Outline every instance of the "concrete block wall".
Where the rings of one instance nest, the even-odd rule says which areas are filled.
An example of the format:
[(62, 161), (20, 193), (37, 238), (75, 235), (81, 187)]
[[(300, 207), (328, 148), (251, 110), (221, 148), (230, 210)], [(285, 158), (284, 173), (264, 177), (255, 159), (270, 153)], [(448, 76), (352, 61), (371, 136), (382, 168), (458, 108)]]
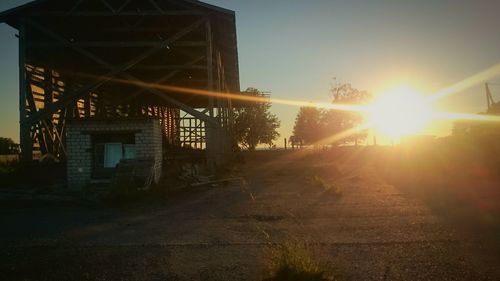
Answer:
[(66, 135), (67, 174), (68, 180), (68, 187), (72, 189), (78, 189), (82, 188), (88, 184), (90, 180), (92, 170), (91, 135), (89, 134), (82, 133), (80, 126), (73, 127), (68, 125)]
[(136, 152), (136, 159), (141, 160), (154, 160), (154, 179), (155, 183), (158, 183), (160, 179), (162, 170), (162, 160), (163, 155), (162, 146), (162, 134), (161, 127), (159, 121), (155, 120), (148, 120), (143, 129), (135, 134)]
[(161, 178), (162, 164), (162, 133), (159, 121), (155, 119), (134, 119), (132, 120), (115, 120), (111, 121), (95, 120), (81, 120), (70, 122), (67, 127), (66, 137), (67, 167), (68, 185), (70, 189), (76, 190), (80, 190), (89, 184), (91, 180), (92, 170), (92, 155), (93, 151), (92, 146), (92, 134), (97, 134), (119, 132), (119, 133), (130, 132), (135, 134), (136, 160), (148, 160), (154, 162), (154, 180), (157, 184)]

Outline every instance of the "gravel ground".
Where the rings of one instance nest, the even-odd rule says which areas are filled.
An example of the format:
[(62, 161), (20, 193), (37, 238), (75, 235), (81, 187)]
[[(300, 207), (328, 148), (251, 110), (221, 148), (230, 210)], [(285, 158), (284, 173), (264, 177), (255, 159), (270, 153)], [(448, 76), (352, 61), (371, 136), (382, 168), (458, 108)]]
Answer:
[[(261, 280), (264, 276), (270, 247), (293, 239), (310, 242), (315, 252), (335, 273), (339, 280), (500, 280), (500, 264), (497, 251), (484, 240), (481, 234), (463, 230), (445, 217), (436, 215), (433, 209), (416, 196), (405, 193), (385, 180), (374, 166), (343, 157), (337, 158), (313, 157), (295, 153), (262, 153), (247, 154), (247, 162), (241, 169), (248, 183), (197, 190), (159, 206), (128, 210), (108, 209), (100, 207), (0, 207), (0, 280)], [(320, 177), (340, 191), (340, 194), (310, 184), (310, 177)]]

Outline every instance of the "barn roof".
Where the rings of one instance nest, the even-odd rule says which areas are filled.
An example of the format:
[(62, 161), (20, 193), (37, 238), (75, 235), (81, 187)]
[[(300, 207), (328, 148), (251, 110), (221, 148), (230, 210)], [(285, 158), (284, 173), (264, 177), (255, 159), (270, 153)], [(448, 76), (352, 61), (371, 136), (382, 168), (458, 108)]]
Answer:
[[(36, 0), (7, 10), (0, 13), (0, 22), (8, 24), (15, 28), (19, 27), (17, 19), (24, 14), (31, 11), (35, 10), (44, 4), (51, 2), (57, 2), (57, 0)], [(199, 1), (195, 0), (173, 0), (179, 2), (183, 2), (190, 5), (194, 8), (198, 8), (207, 10), (213, 12), (225, 14), (234, 16), (235, 12), (231, 10), (220, 7)], [(70, 0), (65, 2), (71, 2)]]

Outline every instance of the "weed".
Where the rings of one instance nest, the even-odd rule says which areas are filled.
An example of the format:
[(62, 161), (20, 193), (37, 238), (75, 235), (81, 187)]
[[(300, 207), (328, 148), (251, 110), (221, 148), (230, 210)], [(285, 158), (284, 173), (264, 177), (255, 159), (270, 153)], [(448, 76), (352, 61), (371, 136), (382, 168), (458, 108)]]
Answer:
[(335, 184), (331, 182), (328, 182), (321, 177), (317, 175), (308, 178), (308, 184), (323, 191), (323, 192), (327, 192), (337, 196), (340, 196), (342, 193), (339, 187)]
[(328, 266), (318, 261), (313, 253), (309, 244), (295, 240), (291, 240), (284, 244), (275, 246), (270, 249), (270, 257), (268, 265), (268, 278), (265, 278), (264, 281), (279, 281), (283, 280), (292, 281), (319, 281), (334, 280), (332, 276), (328, 276)]

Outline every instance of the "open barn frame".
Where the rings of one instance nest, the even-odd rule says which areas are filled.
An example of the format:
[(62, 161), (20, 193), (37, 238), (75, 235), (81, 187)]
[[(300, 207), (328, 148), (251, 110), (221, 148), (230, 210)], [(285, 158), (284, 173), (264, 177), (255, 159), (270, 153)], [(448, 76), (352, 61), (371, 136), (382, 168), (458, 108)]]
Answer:
[(232, 107), (230, 99), (175, 92), (161, 87), (163, 85), (220, 92), (239, 92), (239, 82), (235, 19), (234, 12), (197, 1), (182, 0), (40, 0), (0, 13), (0, 19), (18, 30), (19, 45), (20, 139), (23, 161), (30, 161), (38, 157), (51, 156), (63, 161), (66, 157), (65, 144), (65, 131), (68, 121), (74, 119), (112, 120), (143, 117), (159, 119), (163, 130), (164, 145), (172, 150), (179, 148), (205, 149), (207, 158), (215, 163), (226, 158), (231, 149), (230, 131), (232, 120)]

